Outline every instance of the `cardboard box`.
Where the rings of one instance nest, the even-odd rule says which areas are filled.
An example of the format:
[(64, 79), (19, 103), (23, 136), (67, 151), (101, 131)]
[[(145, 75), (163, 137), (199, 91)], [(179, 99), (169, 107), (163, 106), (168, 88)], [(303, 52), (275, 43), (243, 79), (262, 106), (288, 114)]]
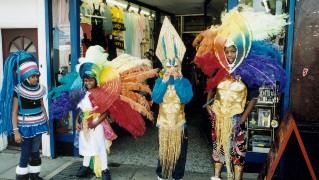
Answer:
[(255, 147), (265, 147), (263, 148), (269, 147), (271, 146), (272, 140), (271, 136), (259, 135), (253, 135), (252, 138), (252, 146)]
[(254, 152), (264, 153), (268, 153), (270, 150), (270, 148), (258, 147), (253, 147), (252, 150)]

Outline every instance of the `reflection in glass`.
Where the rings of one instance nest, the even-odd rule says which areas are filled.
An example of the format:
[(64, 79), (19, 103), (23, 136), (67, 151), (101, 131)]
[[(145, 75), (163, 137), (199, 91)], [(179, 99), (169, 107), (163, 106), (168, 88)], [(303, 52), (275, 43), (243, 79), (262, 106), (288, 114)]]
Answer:
[[(69, 1), (63, 0), (52, 0), (52, 34), (53, 42), (52, 61), (52, 65), (53, 65), (52, 69), (53, 73), (51, 77), (52, 86), (59, 86), (60, 84), (59, 80), (71, 71), (70, 58), (71, 51), (70, 34), (69, 10)], [(73, 133), (73, 120), (71, 115), (62, 118), (55, 121), (55, 131), (60, 134), (68, 133), (71, 134)], [(72, 114), (70, 110), (69, 114)]]

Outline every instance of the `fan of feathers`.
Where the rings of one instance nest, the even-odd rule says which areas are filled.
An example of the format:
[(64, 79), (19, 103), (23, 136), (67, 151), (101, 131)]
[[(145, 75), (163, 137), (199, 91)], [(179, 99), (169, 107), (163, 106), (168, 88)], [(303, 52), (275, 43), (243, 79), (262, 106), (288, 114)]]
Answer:
[(148, 79), (157, 76), (158, 72), (158, 69), (152, 69), (151, 67), (145, 66), (140, 66), (124, 71), (120, 73), (121, 81), (122, 81), (120, 99), (130, 104), (133, 109), (141, 114), (151, 121), (154, 121), (154, 118), (153, 113), (150, 111), (153, 101), (146, 98), (145, 93), (146, 93), (151, 96), (151, 90), (147, 84), (144, 82)]

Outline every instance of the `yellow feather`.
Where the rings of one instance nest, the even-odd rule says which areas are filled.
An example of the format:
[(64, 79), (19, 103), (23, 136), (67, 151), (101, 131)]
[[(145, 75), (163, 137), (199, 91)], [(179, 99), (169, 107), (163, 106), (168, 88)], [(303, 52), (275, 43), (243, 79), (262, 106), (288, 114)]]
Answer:
[(119, 73), (115, 70), (110, 67), (106, 66), (105, 66), (102, 71), (100, 77), (100, 83), (102, 83), (100, 84), (105, 83), (112, 80), (119, 79), (120, 77)]

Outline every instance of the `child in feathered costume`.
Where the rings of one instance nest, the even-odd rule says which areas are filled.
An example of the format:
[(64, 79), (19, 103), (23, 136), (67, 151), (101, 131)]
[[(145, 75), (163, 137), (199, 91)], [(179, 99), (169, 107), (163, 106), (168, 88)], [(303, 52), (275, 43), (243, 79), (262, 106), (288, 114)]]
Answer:
[[(211, 101), (214, 94), (214, 103), (206, 107), (212, 118), (213, 129), (212, 133), (215, 176), (211, 179), (217, 179), (221, 178), (221, 170), (225, 162), (228, 174), (228, 179), (242, 179), (243, 168), (245, 160), (246, 147), (245, 146), (245, 132), (244, 123), (250, 113), (256, 104), (259, 93), (259, 87), (266, 84), (276, 88), (276, 82), (280, 84), (278, 91), (283, 92), (285, 88), (286, 76), (281, 64), (281, 55), (278, 51), (272, 44), (262, 41), (268, 39), (280, 33), (286, 24), (287, 14), (275, 16), (259, 12), (255, 12), (249, 7), (244, 6), (235, 8), (223, 16), (221, 26), (213, 26), (209, 29), (201, 34), (193, 43), (195, 45), (200, 45), (194, 61), (208, 77), (206, 91), (208, 92), (207, 101), (207, 105)], [(233, 168), (235, 171), (235, 177), (233, 173)]]
[[(97, 177), (102, 176), (102, 180), (109, 180), (110, 176), (107, 164), (107, 155), (106, 150), (110, 148), (111, 143), (116, 137), (107, 119), (112, 119), (135, 137), (144, 135), (146, 129), (144, 120), (141, 114), (153, 122), (153, 114), (150, 110), (151, 103), (138, 92), (145, 92), (151, 94), (151, 91), (147, 85), (141, 83), (147, 79), (157, 75), (158, 69), (151, 69), (151, 63), (149, 60), (136, 58), (125, 54), (118, 57), (112, 61), (107, 60), (108, 54), (104, 53), (104, 49), (100, 46), (92, 46), (87, 50), (85, 58), (80, 58), (77, 67), (77, 72), (72, 73), (67, 75), (59, 81), (63, 84), (56, 88), (51, 92), (55, 100), (52, 107), (52, 113), (54, 119), (60, 118), (60, 114), (65, 114), (72, 108), (79, 107), (79, 113), (76, 119), (76, 126), (79, 131), (79, 153), (84, 156), (83, 165), (79, 170), (76, 177), (86, 177), (90, 171), (89, 166), (91, 156), (94, 156), (94, 170)], [(68, 102), (70, 108), (57, 108), (63, 103)]]
[(162, 26), (156, 51), (156, 55), (162, 63), (164, 70), (163, 78), (157, 79), (153, 90), (152, 97), (155, 103), (159, 104), (159, 112), (157, 122), (157, 126), (159, 129), (159, 158), (156, 172), (158, 176), (158, 179), (167, 178), (172, 175), (173, 179), (181, 179), (184, 175), (188, 142), (188, 136), (184, 111), (184, 107), (193, 97), (192, 87), (190, 83), (187, 79), (182, 77), (181, 70), (181, 63), (186, 49), (181, 39), (167, 17), (165, 17)]
[(16, 179), (42, 179), (39, 175), (41, 168), (41, 161), (39, 149), (41, 144), (42, 134), (43, 134), (49, 131), (49, 122), (47, 116), (46, 110), (43, 103), (43, 97), (46, 93), (45, 87), (39, 83), (40, 72), (37, 65), (38, 60), (33, 54), (23, 51), (18, 51), (11, 54), (7, 59), (5, 63), (4, 74), (4, 79), (1, 92), (1, 102), (0, 106), (1, 112), (0, 127), (1, 129), (0, 134), (4, 132), (7, 136), (13, 131), (15, 142), (21, 144), (21, 154), (19, 164), (16, 169)]

